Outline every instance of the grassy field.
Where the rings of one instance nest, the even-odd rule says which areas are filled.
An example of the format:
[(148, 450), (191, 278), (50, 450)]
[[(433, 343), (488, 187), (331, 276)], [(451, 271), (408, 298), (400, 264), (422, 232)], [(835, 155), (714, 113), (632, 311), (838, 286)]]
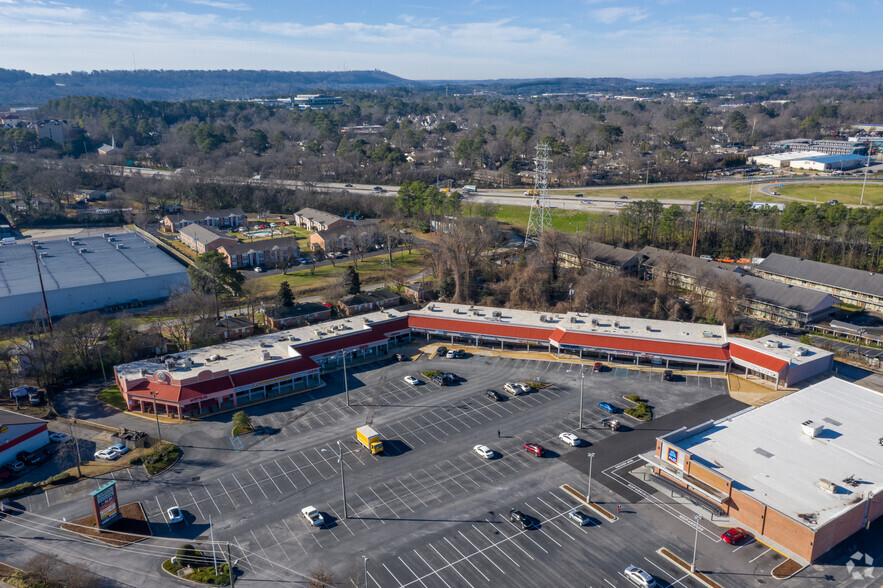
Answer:
[[(260, 293), (264, 295), (272, 295), (277, 292), (281, 282), (288, 281), (295, 295), (299, 296), (318, 293), (333, 284), (344, 273), (345, 268), (352, 265), (352, 261), (345, 260), (337, 263), (336, 268), (330, 265), (317, 267), (313, 276), (309, 270), (291, 271), (286, 275), (280, 274), (254, 278), (261, 286)], [(387, 260), (387, 255), (365, 258), (365, 260), (357, 263), (357, 269), (362, 285), (381, 282), (389, 274), (389, 270), (384, 267), (383, 262)], [(411, 254), (398, 252), (393, 254), (393, 267), (404, 267), (412, 274), (417, 273), (423, 269), (423, 260), (424, 252), (414, 249)]]
[[(590, 216), (597, 217), (602, 213), (592, 213), (575, 210), (556, 209), (552, 211), (552, 221), (554, 226), (559, 230), (566, 232), (575, 232), (578, 230), (585, 230), (587, 220)], [(508, 223), (514, 227), (524, 229), (526, 228), (528, 221), (530, 208), (525, 206), (504, 205), (500, 205), (495, 218), (502, 222)]]
[[(836, 200), (844, 204), (859, 204), (862, 190), (861, 182), (839, 183), (805, 184), (790, 185), (786, 184), (782, 187), (776, 189), (781, 195), (816, 202), (821, 204), (831, 200)], [(883, 185), (869, 183), (865, 187), (863, 204), (874, 206), (883, 205)]]

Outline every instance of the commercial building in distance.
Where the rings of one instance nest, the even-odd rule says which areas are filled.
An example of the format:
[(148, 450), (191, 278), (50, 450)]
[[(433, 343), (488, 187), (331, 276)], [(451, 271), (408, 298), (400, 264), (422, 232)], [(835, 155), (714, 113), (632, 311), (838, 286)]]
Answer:
[(750, 162), (756, 165), (768, 166), (776, 168), (785, 168), (789, 167), (792, 161), (818, 157), (825, 155), (822, 151), (797, 151), (795, 152), (776, 153), (763, 155), (758, 155), (751, 158)]
[(773, 253), (768, 256), (752, 270), (758, 275), (767, 279), (828, 293), (846, 302), (872, 311), (883, 312), (883, 274), (861, 270)]
[(112, 307), (138, 306), (146, 302), (164, 300), (175, 292), (189, 290), (190, 283), (184, 266), (133, 232), (102, 236), (21, 242), (0, 247), (0, 295), (4, 299), (0, 309), (0, 324), (20, 323), (44, 314), (40, 280), (41, 275), (50, 314), (54, 317)]
[(761, 407), (747, 409), (724, 419), (678, 430), (657, 438), (655, 452), (642, 456), (652, 465), (656, 475), (689, 491), (698, 502), (722, 511), (754, 534), (763, 536), (765, 543), (807, 562), (812, 562), (883, 515), (883, 467), (881, 463), (880, 424), (883, 420), (883, 394), (834, 378), (829, 378), (818, 383)]
[(808, 158), (796, 159), (791, 161), (790, 167), (794, 169), (804, 169), (816, 171), (850, 170), (865, 164), (867, 160), (865, 156), (853, 154), (842, 154), (838, 155), (830, 155)]
[(813, 346), (792, 341), (779, 336), (769, 335), (761, 338), (752, 340), (731, 337), (729, 348), (730, 356), (734, 365), (733, 372), (738, 367), (744, 368), (746, 376), (750, 374), (775, 382), (777, 390), (781, 382), (787, 387), (833, 369), (834, 353)]

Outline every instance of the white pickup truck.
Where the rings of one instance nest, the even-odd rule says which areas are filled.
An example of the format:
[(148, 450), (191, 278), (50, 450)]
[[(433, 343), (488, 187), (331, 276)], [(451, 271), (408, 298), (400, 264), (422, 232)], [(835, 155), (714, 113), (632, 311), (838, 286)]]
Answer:
[(310, 525), (314, 527), (322, 527), (325, 521), (323, 517), (316, 508), (312, 506), (309, 506), (302, 509), (302, 514)]

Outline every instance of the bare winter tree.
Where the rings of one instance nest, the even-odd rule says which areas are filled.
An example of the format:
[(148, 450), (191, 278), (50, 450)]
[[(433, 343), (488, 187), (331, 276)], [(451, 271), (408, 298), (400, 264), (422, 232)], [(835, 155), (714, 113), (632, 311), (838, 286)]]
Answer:
[(472, 279), (480, 265), (483, 257), (493, 249), (499, 242), (499, 229), (496, 222), (478, 217), (460, 217), (453, 222), (449, 231), (442, 233), (439, 243), (441, 252), (445, 260), (445, 265), (451, 270), (455, 283), (455, 293), (453, 298), (454, 302), (466, 302), (471, 300)]

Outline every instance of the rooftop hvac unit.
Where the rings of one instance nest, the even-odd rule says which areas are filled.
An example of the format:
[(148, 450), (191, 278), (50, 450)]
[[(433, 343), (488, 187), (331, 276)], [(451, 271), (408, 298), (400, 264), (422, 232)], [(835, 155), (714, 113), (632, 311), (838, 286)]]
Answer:
[(267, 361), (271, 359), (270, 351), (266, 350), (261, 350), (261, 358), (263, 361)]
[(811, 438), (815, 438), (820, 435), (824, 427), (815, 423), (811, 420), (808, 420), (801, 423), (801, 428), (803, 433)]
[(173, 359), (168, 359), (164, 362), (168, 371), (174, 371), (176, 368), (176, 361)]
[(598, 326), (598, 319), (596, 318), (592, 318), (591, 321), (591, 325), (594, 326)]
[(651, 325), (647, 324), (649, 325), (645, 325), (645, 330), (648, 332), (652, 332), (652, 328)]
[(103, 233), (102, 236), (105, 239), (111, 239), (112, 237), (113, 236), (109, 233)]
[(73, 247), (76, 247), (80, 245), (79, 241), (75, 240), (71, 240), (70, 243)]
[(141, 377), (145, 377), (149, 374), (149, 370), (145, 368), (141, 368), (140, 371), (140, 373)]
[(119, 243), (115, 244), (115, 249), (117, 250), (121, 250), (123, 247), (123, 245)]
[(577, 322), (577, 318), (573, 316), (569, 317), (570, 323), (575, 323)]
[(455, 314), (459, 314), (460, 313), (460, 309), (456, 307), (453, 309), (453, 313)]
[(819, 488), (827, 492), (834, 494), (837, 492), (838, 488), (836, 484), (826, 479), (819, 479), (817, 483)]
[(314, 330), (313, 332), (314, 336), (319, 337), (320, 337), (325, 334), (320, 330)]
[(68, 236), (67, 238), (68, 242), (72, 242), (76, 240), (74, 236)]
[(298, 341), (298, 338), (296, 336), (292, 335), (290, 337), (289, 335), (289, 340), (292, 341)]
[(546, 315), (542, 314), (544, 315), (540, 315), (539, 320), (544, 323), (547, 322), (547, 318)]
[(433, 304), (429, 304), (427, 308), (431, 311), (435, 310), (435, 305)]
[(221, 356), (217, 354), (214, 354), (209, 357), (210, 360), (215, 361), (219, 361), (221, 358)]
[(88, 250), (84, 247), (80, 247), (82, 248), (78, 248), (77, 251), (79, 254), (83, 254)]
[(803, 347), (799, 347), (794, 350), (793, 355), (795, 357), (800, 357), (805, 356), (808, 354), (808, 350)]
[(187, 368), (189, 368), (193, 366), (193, 362), (189, 357), (182, 362), (182, 367)]
[(502, 317), (502, 312), (500, 311), (493, 311), (492, 314), (493, 317)]
[(620, 324), (619, 321), (614, 321), (614, 327), (616, 328), (620, 328)]
[(362, 321), (365, 323), (371, 323), (371, 319), (368, 317), (362, 317)]
[(472, 310), (472, 314), (474, 317), (478, 317), (481, 316), (478, 310)]
[(713, 332), (709, 331), (703, 331), (702, 336), (705, 338), (710, 338), (714, 337), (714, 336)]
[(768, 348), (780, 348), (782, 347), (782, 343), (780, 341), (776, 340), (769, 340), (764, 342), (764, 345)]

